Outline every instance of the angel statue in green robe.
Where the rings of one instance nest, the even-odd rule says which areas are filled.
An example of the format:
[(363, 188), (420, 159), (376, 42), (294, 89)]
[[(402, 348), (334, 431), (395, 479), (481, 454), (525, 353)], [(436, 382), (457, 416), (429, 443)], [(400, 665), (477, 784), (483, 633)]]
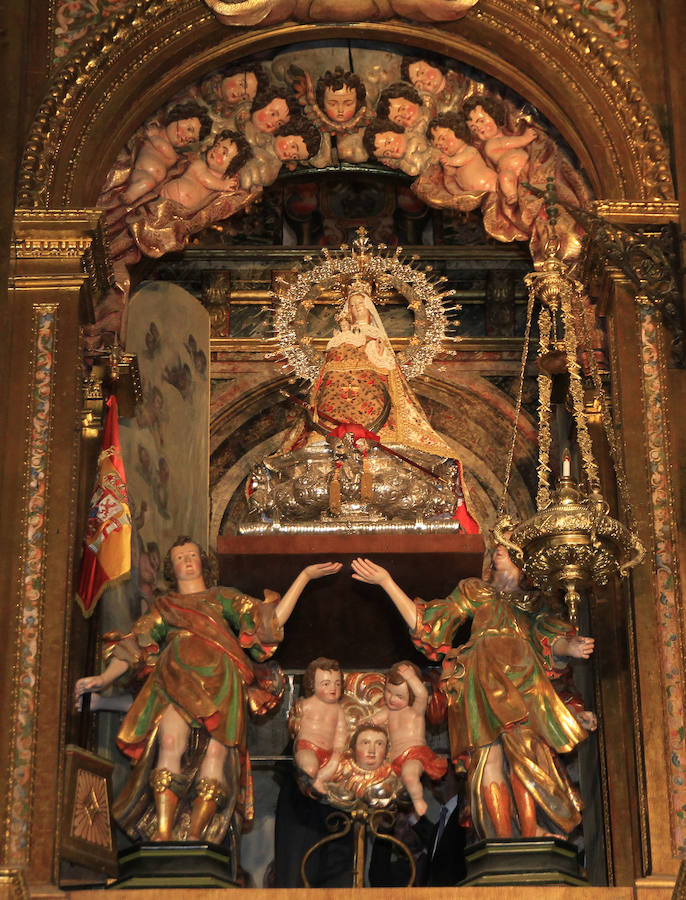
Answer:
[(339, 571), (340, 563), (323, 563), (305, 567), (282, 597), (266, 590), (263, 602), (234, 589), (214, 586), (209, 558), (190, 537), (179, 537), (166, 556), (164, 574), (173, 589), (154, 599), (150, 610), (135, 623), (130, 634), (109, 636), (109, 662), (102, 674), (78, 679), (75, 688), (77, 697), (91, 691), (101, 691), (130, 670), (145, 681), (125, 717), (117, 738), (118, 746), (136, 763), (129, 779), (114, 805), (115, 819), (133, 839), (209, 841), (221, 843), (235, 818), (239, 825), (253, 818), (252, 783), (246, 738), (248, 708), (258, 714), (274, 707), (283, 692), (283, 674), (278, 666), (262, 664), (274, 652), (283, 636), (283, 627), (308, 581)]
[[(520, 572), (501, 545), (494, 552), (489, 581), (473, 578), (463, 580), (447, 598), (428, 603), (410, 600), (385, 569), (364, 558), (353, 561), (354, 579), (382, 586), (408, 625), (414, 645), (431, 660), (442, 660), (441, 689), (447, 698), (451, 758), (458, 769), (467, 769), (473, 825), (478, 838), (534, 837), (549, 834), (567, 836), (580, 821), (581, 801), (557, 755), (571, 751), (597, 727), (596, 719), (573, 692), (558, 692), (553, 684), (566, 670), (569, 657), (587, 659), (593, 651), (594, 639), (580, 636), (570, 624), (541, 605), (540, 594), (523, 590)], [(453, 649), (452, 642), (458, 628), (467, 619), (473, 620), (469, 641)]]

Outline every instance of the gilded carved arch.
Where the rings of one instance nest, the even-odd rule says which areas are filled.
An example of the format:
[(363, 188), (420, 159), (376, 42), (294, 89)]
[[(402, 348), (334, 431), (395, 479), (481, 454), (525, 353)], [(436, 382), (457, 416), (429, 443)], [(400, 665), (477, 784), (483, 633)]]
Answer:
[(289, 22), (275, 27), (232, 29), (222, 26), (196, 0), (143, 0), (108, 22), (89, 38), (55, 77), (30, 131), (19, 178), (18, 207), (80, 207), (92, 205), (116, 153), (142, 121), (178, 88), (225, 62), (292, 42), (342, 38), (375, 39), (418, 47), (460, 59), (502, 80), (531, 101), (562, 133), (583, 165), (597, 196), (615, 200), (667, 200), (673, 196), (667, 149), (652, 112), (628, 63), (584, 22), (550, 0), (483, 0), (462, 20), (435, 28), (399, 21), (346, 25), (295, 25)]

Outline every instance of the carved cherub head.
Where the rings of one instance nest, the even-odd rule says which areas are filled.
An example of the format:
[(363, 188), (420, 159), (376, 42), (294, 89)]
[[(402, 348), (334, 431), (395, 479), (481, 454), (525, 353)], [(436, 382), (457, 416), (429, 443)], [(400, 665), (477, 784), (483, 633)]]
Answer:
[(504, 103), (494, 98), (471, 97), (464, 102), (462, 109), (469, 128), (473, 135), (480, 141), (486, 141), (499, 134), (506, 118)]
[(287, 123), (291, 117), (297, 113), (298, 107), (296, 99), (282, 89), (271, 89), (255, 96), (250, 109), (252, 123), (258, 131), (269, 134), (274, 134), (278, 128)]
[(388, 745), (388, 735), (383, 727), (370, 723), (366, 723), (359, 726), (355, 731), (350, 742), (350, 749), (356, 764), (361, 768), (367, 771), (373, 771), (380, 768), (386, 757)]
[(427, 133), (435, 147), (447, 156), (453, 156), (459, 152), (466, 143), (470, 143), (471, 137), (471, 132), (463, 115), (455, 113), (443, 113), (431, 119), (427, 127)]
[(290, 118), (288, 122), (280, 126), (274, 133), (274, 151), (279, 159), (286, 163), (306, 160), (316, 155), (320, 149), (322, 136), (318, 128), (308, 119), (301, 115), (295, 115)]
[(260, 63), (245, 63), (228, 67), (207, 77), (202, 83), (200, 89), (201, 95), (211, 106), (219, 102), (231, 108), (245, 101), (252, 101), (256, 95), (267, 90), (269, 86), (269, 78)]
[(387, 119), (403, 128), (413, 128), (419, 120), (423, 107), (421, 97), (415, 88), (403, 82), (397, 82), (382, 91), (377, 102), (376, 111), (378, 119)]
[(206, 152), (205, 156), (208, 167), (224, 177), (229, 177), (237, 173), (252, 155), (252, 151), (248, 142), (242, 135), (230, 130), (224, 130), (217, 135), (212, 145)]
[(195, 142), (204, 140), (210, 133), (212, 126), (212, 121), (206, 109), (198, 103), (189, 102), (175, 105), (165, 114), (165, 129), (170, 142), (176, 148), (182, 147)]
[(407, 151), (407, 138), (403, 127), (389, 120), (381, 120), (377, 119), (366, 128), (363, 139), (363, 145), (369, 156), (377, 158), (382, 162), (386, 159), (395, 161), (403, 158)]
[(391, 710), (398, 710), (414, 703), (414, 694), (402, 673), (402, 667), (409, 666), (417, 677), (421, 679), (421, 674), (419, 668), (413, 663), (405, 660), (396, 663), (390, 668), (386, 675), (384, 694), (384, 699), (387, 707)]
[(366, 95), (366, 88), (358, 75), (350, 72), (344, 72), (339, 66), (333, 71), (327, 71), (317, 82), (315, 93), (316, 103), (330, 121), (339, 125), (351, 120), (365, 103)]
[(402, 58), (400, 73), (403, 80), (412, 84), (418, 90), (436, 96), (446, 87), (446, 77), (447, 69), (442, 65), (429, 62), (425, 59), (407, 56)]

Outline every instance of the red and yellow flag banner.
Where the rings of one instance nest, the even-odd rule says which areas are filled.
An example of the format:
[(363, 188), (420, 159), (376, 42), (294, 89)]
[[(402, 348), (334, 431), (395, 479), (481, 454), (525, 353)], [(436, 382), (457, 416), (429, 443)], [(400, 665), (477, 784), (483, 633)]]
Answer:
[(105, 589), (114, 583), (129, 578), (131, 565), (131, 518), (127, 487), (119, 436), (117, 397), (111, 396), (107, 402), (108, 410), (95, 485), (90, 503), (76, 598), (86, 618), (92, 614), (99, 599)]

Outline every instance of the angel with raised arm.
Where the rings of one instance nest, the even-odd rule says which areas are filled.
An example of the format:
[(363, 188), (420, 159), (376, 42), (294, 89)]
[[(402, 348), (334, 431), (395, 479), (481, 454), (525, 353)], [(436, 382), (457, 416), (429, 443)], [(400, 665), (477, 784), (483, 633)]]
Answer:
[[(353, 561), (354, 579), (383, 587), (408, 625), (413, 643), (430, 659), (443, 659), (441, 685), (448, 702), (448, 721), (452, 761), (459, 766), (467, 766), (473, 824), (478, 835), (484, 838), (534, 837), (548, 834), (567, 835), (580, 823), (581, 801), (557, 756), (570, 751), (586, 738), (596, 719), (564, 703), (550, 682), (565, 670), (569, 658), (587, 659), (593, 651), (594, 639), (576, 634), (575, 628), (541, 604), (540, 594), (524, 589), (521, 573), (502, 546), (495, 549), (489, 581), (474, 578), (463, 580), (447, 598), (427, 603), (410, 599), (386, 570), (366, 558)], [(471, 635), (467, 643), (453, 649), (452, 642), (460, 623), (472, 619)]]
[[(252, 819), (252, 782), (246, 744), (248, 708), (259, 715), (279, 702), (284, 678), (279, 669), (266, 671), (258, 665), (273, 654), (283, 636), (283, 628), (308, 581), (339, 572), (340, 563), (323, 563), (305, 567), (281, 598), (271, 592), (263, 602), (232, 588), (215, 586), (209, 558), (189, 536), (179, 537), (165, 558), (164, 574), (172, 589), (153, 599), (150, 611), (135, 623), (129, 636), (112, 636), (110, 662), (101, 674), (79, 679), (74, 687), (77, 698), (87, 692), (103, 690), (131, 669), (146, 680), (123, 721), (117, 740), (119, 747), (136, 764), (114, 807), (115, 817), (130, 837), (162, 841), (178, 839), (222, 841), (236, 813), (244, 820)], [(156, 825), (151, 835), (140, 822), (153, 794)], [(190, 805), (188, 827), (180, 815), (183, 805)]]

